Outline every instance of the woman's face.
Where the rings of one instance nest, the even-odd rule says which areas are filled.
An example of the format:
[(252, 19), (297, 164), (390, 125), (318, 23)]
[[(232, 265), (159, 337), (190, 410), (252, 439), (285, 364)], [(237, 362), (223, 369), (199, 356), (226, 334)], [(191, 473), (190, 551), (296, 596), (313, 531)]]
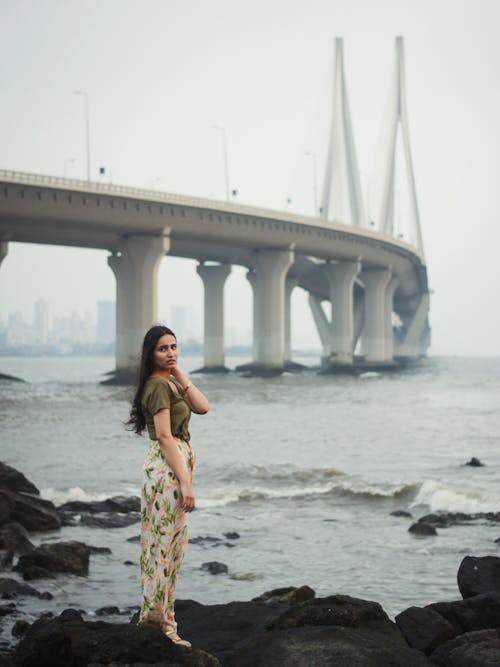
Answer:
[(155, 347), (153, 357), (154, 367), (154, 371), (167, 371), (177, 366), (178, 352), (177, 342), (175, 337), (169, 334), (166, 334), (161, 337), (158, 340)]

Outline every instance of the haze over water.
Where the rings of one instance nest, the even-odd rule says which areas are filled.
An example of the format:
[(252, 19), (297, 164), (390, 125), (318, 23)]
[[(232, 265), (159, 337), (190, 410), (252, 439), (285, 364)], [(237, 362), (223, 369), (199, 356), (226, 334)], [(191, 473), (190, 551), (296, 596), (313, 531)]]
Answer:
[[(415, 519), (431, 511), (500, 511), (498, 472), (500, 462), (498, 397), (500, 393), (500, 359), (430, 358), (417, 367), (384, 375), (368, 374), (356, 377), (319, 376), (313, 371), (271, 379), (201, 376), (195, 380), (211, 400), (211, 413), (192, 419), (192, 441), (197, 453), (196, 486), (198, 509), (189, 519), (190, 537), (213, 535), (224, 542), (215, 548), (210, 543), (189, 545), (177, 595), (207, 603), (248, 599), (276, 586), (310, 584), (319, 595), (342, 593), (379, 601), (391, 615), (411, 605), (458, 597), (456, 571), (463, 556), (497, 554), (500, 526), (479, 524), (439, 529), (438, 537), (418, 538), (407, 532), (411, 519), (389, 516), (394, 509), (409, 510)], [(42, 496), (61, 503), (68, 499), (100, 499), (117, 494), (138, 494), (142, 462), (149, 442), (124, 430), (122, 423), (127, 417), (129, 389), (98, 385), (100, 375), (111, 368), (112, 359), (49, 359), (3, 358), (2, 371), (23, 376), (29, 383), (0, 383), (2, 438), (1, 459), (24, 472), (42, 490)], [(41, 581), (37, 588), (55, 593), (54, 601), (25, 601), (25, 610), (60, 609), (71, 606), (91, 611), (108, 603), (123, 607), (139, 603), (139, 545), (125, 540), (139, 533), (138, 524), (125, 528), (106, 530), (84, 527), (65, 527), (60, 533), (40, 535), (39, 540), (76, 539), (113, 549), (111, 556), (93, 555), (88, 579), (60, 575), (56, 581)], [(216, 576), (200, 570), (202, 562), (217, 560), (228, 564), (229, 574)], [(462, 466), (473, 454), (485, 462), (483, 469)], [(222, 533), (236, 530), (240, 536), (231, 549)], [(188, 371), (200, 365), (200, 359), (182, 359)]]

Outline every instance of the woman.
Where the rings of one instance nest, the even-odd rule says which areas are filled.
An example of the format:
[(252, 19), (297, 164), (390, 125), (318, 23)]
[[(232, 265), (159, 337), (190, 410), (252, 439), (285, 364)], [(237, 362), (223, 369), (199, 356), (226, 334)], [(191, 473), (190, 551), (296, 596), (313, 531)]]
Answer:
[(150, 623), (159, 625), (166, 636), (174, 643), (190, 647), (190, 643), (180, 638), (177, 632), (174, 609), (177, 578), (187, 542), (186, 514), (195, 508), (192, 481), (195, 459), (189, 436), (188, 425), (191, 413), (204, 414), (210, 409), (207, 399), (177, 366), (178, 348), (175, 333), (165, 326), (154, 326), (146, 333), (143, 344), (138, 386), (132, 405), (128, 423), (138, 435), (147, 428), (151, 442), (143, 468), (143, 481), (141, 495), (141, 583), (143, 595), (139, 623)]

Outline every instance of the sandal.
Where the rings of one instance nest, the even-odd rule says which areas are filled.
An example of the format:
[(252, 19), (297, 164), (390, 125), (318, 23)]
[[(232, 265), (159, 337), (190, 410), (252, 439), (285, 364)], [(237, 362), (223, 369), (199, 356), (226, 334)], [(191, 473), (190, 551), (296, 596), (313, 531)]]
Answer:
[(192, 644), (188, 641), (180, 638), (176, 631), (175, 630), (171, 630), (164, 633), (168, 639), (174, 643), (174, 644), (190, 648), (192, 647)]

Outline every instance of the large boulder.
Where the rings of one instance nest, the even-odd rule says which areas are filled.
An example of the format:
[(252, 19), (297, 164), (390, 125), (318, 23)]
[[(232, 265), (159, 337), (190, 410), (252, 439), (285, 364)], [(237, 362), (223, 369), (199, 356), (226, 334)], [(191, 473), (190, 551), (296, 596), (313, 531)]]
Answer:
[(429, 608), (410, 607), (396, 616), (395, 621), (399, 629), (402, 633), (410, 646), (429, 655), (441, 644), (455, 637), (457, 633), (452, 624), (436, 611)]
[(259, 635), (241, 650), (237, 651), (223, 663), (225, 667), (329, 667), (338, 666), (351, 667), (431, 667), (431, 664), (424, 654), (411, 648), (402, 640), (395, 640), (387, 635), (365, 628), (356, 628), (336, 626), (304, 626), (285, 630), (275, 630)]
[(11, 578), (0, 578), (0, 597), (3, 599), (11, 599), (16, 598), (19, 596), (31, 596), (43, 599), (52, 599), (52, 595), (49, 593), (41, 593), (30, 585)]
[(0, 549), (9, 553), (22, 555), (31, 551), (35, 548), (29, 539), (29, 535), (25, 528), (20, 524), (16, 522), (0, 526)]
[(39, 491), (37, 487), (20, 472), (4, 463), (0, 461), (0, 489), (39, 495)]
[(436, 649), (431, 655), (431, 663), (440, 667), (498, 667), (500, 664), (500, 629), (493, 630), (485, 630), (462, 634), (454, 639), (443, 644)]
[(96, 513), (103, 512), (117, 512), (121, 513), (136, 512), (140, 512), (140, 497), (136, 496), (115, 496), (105, 500), (88, 502), (80, 501), (73, 501), (67, 502), (62, 505), (58, 506), (58, 510), (69, 512), (75, 512), (79, 513), (84, 512)]
[(88, 573), (90, 548), (82, 542), (59, 542), (40, 545), (31, 552), (20, 557), (15, 569), (23, 574), (23, 578), (27, 580), (49, 577), (53, 577), (54, 573), (68, 573), (85, 577)]
[(83, 667), (93, 663), (107, 665), (111, 663), (126, 664), (130, 665), (134, 663), (147, 664), (161, 663), (162, 667), (179, 667), (185, 665), (192, 667), (219, 667), (219, 661), (214, 657), (202, 651), (188, 649), (175, 645), (165, 637), (157, 626), (150, 625), (114, 624), (103, 622), (84, 622), (76, 610), (66, 610), (57, 618), (50, 620), (41, 619), (35, 622), (27, 631), (20, 643), (14, 656), (14, 661), (23, 667)]
[(43, 531), (54, 530), (60, 528), (61, 522), (53, 503), (34, 496), (25, 495), (11, 491), (3, 490), (0, 489), (0, 526), (11, 523), (19, 523), (29, 531)]
[(463, 598), (469, 598), (483, 593), (500, 592), (500, 558), (495, 556), (488, 556), (480, 557), (466, 556), (461, 563), (457, 575), (457, 581), (460, 592)]
[(453, 627), (457, 635), (473, 631), (485, 629), (492, 629), (500, 627), (500, 593), (483, 593), (483, 594), (457, 601), (433, 603), (426, 608), (437, 613)]

